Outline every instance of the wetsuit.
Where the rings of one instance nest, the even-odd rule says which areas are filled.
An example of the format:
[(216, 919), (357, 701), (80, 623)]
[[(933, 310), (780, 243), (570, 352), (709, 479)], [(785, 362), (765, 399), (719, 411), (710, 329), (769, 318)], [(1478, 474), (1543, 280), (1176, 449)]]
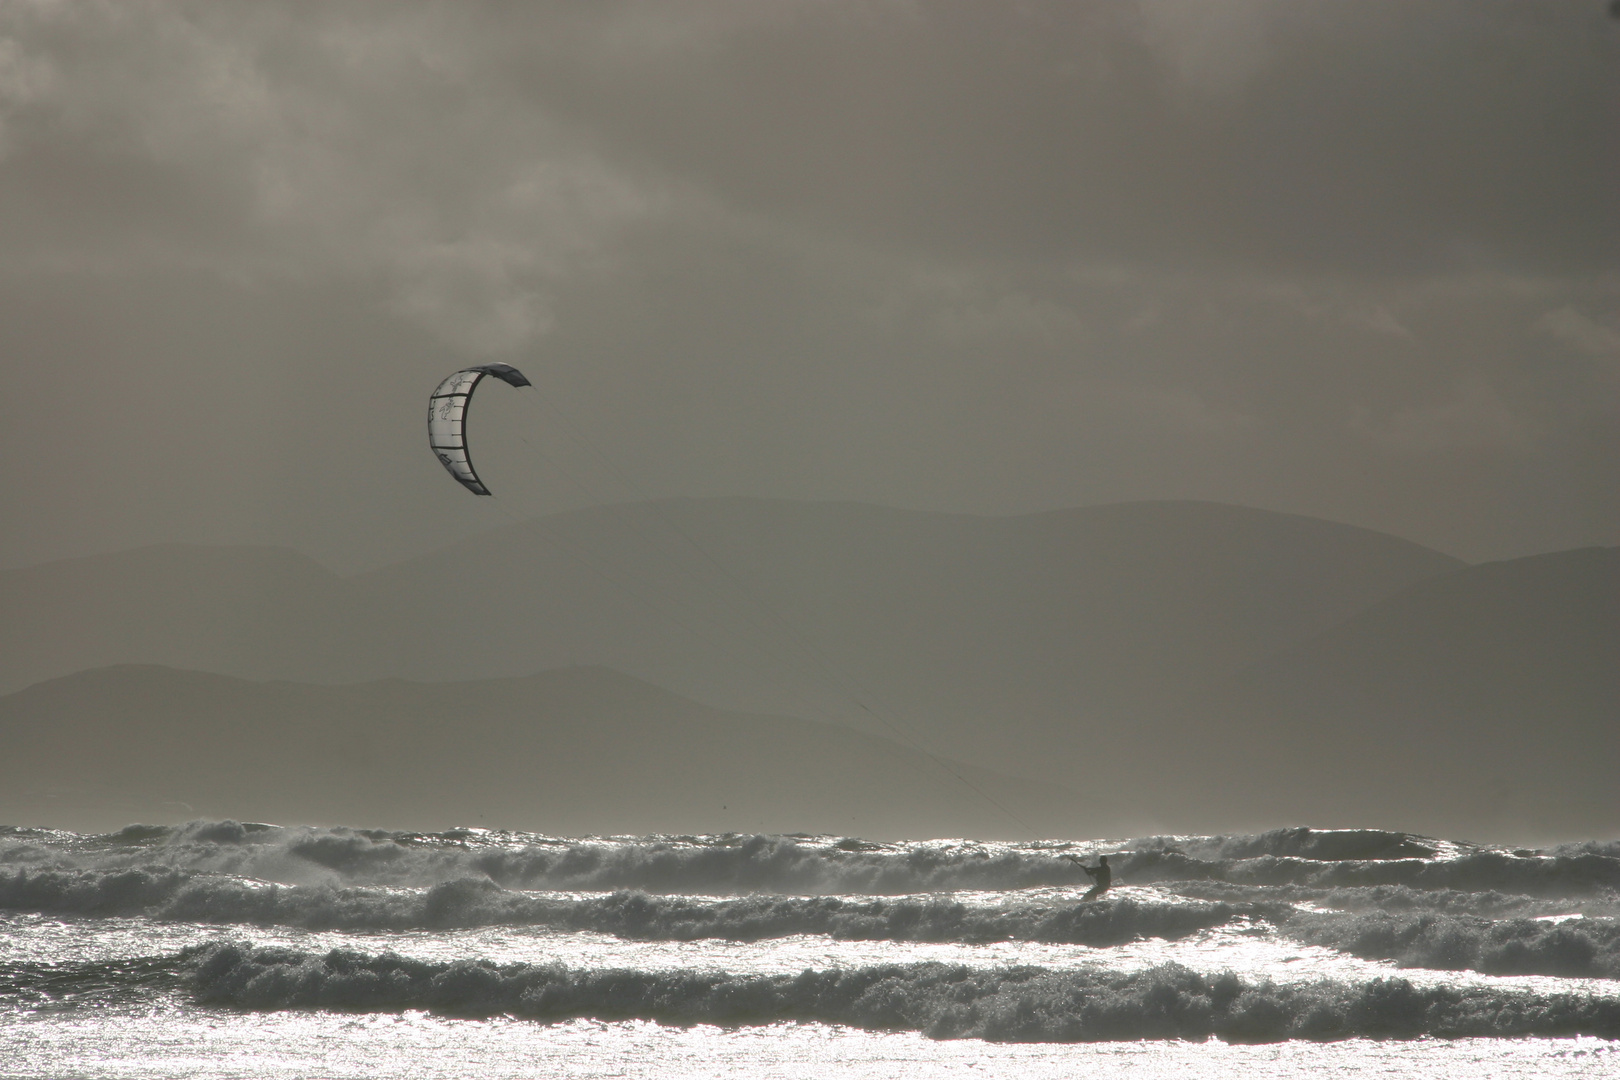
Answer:
[(1087, 867), (1082, 864), (1081, 867), (1095, 882), (1094, 886), (1081, 898), (1084, 900), (1092, 900), (1110, 888), (1111, 882), (1111, 870), (1107, 863), (1105, 858), (1097, 868)]

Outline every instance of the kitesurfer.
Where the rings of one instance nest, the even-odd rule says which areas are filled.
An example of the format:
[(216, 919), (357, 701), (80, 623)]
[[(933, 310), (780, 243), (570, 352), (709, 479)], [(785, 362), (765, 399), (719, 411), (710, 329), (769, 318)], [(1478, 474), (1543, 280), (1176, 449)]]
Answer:
[(1100, 865), (1096, 867), (1089, 867), (1084, 865), (1079, 856), (1070, 854), (1062, 856), (1072, 861), (1096, 882), (1091, 889), (1083, 895), (1082, 900), (1092, 900), (1099, 896), (1111, 887), (1111, 872), (1106, 855), (1100, 857), (1099, 861)]

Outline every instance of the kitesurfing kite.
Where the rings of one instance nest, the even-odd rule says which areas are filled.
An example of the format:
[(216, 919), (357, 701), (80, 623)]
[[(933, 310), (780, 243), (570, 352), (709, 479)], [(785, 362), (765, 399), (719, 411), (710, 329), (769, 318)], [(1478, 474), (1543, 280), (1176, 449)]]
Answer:
[(430, 397), (429, 418), (430, 446), (447, 471), (467, 489), (478, 495), (491, 495), (490, 491), (479, 478), (470, 459), (465, 431), (467, 409), (473, 392), (486, 375), (491, 375), (517, 388), (533, 385), (516, 367), (500, 363), (492, 363), (468, 368), (455, 372), (441, 382)]

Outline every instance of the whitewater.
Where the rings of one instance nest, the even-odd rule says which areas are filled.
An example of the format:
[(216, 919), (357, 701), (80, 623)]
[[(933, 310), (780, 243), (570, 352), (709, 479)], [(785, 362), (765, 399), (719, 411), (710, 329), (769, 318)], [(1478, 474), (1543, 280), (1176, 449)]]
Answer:
[[(1146, 1077), (1439, 1075), (1461, 1077), (1620, 1075), (1620, 841), (1517, 850), (1378, 830), (1283, 829), (1261, 834), (1010, 843), (749, 835), (570, 838), (470, 829), (417, 833), (216, 821), (94, 835), (0, 827), (0, 1077), (611, 1077), (1065, 1077), (1098, 1072)], [(1116, 887), (1091, 903), (1079, 900), (1090, 881), (1065, 857), (1107, 854)]]

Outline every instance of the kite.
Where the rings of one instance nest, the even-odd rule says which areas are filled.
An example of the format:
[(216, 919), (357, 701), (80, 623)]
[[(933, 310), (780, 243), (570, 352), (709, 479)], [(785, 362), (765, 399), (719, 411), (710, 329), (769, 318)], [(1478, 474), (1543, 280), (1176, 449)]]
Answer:
[(473, 391), (486, 376), (493, 376), (516, 388), (533, 385), (516, 367), (499, 362), (466, 368), (453, 373), (441, 382), (430, 397), (429, 410), (429, 433), (430, 447), (451, 476), (476, 495), (492, 495), (477, 474), (470, 459), (466, 437), (466, 413)]

